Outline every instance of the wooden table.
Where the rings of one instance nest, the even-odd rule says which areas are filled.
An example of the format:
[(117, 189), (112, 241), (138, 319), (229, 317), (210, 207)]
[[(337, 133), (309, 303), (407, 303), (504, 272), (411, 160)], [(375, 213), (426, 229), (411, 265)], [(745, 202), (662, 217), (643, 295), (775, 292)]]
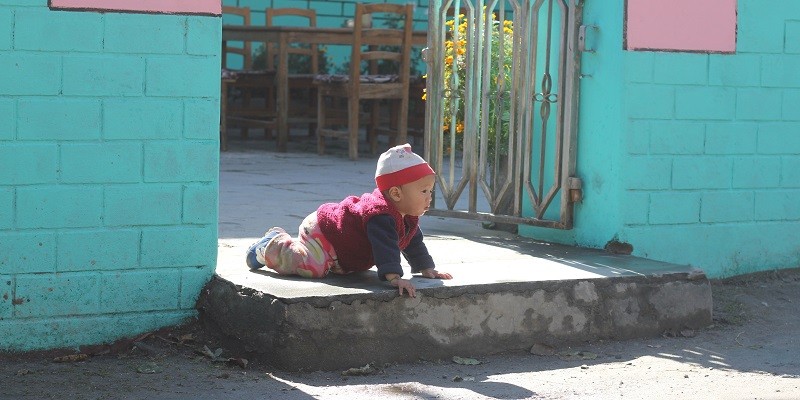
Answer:
[[(223, 25), (222, 30), (223, 47), (226, 41), (236, 41), (272, 43), (278, 43), (278, 67), (276, 76), (277, 98), (277, 149), (282, 152), (287, 150), (288, 134), (288, 99), (289, 95), (288, 80), (288, 48), (291, 43), (352, 45), (353, 36), (353, 28), (331, 28), (313, 27), (261, 26)], [(414, 31), (412, 35), (412, 45), (421, 46), (427, 45), (427, 31)], [(397, 43), (387, 42), (387, 45), (400, 45), (399, 40)]]

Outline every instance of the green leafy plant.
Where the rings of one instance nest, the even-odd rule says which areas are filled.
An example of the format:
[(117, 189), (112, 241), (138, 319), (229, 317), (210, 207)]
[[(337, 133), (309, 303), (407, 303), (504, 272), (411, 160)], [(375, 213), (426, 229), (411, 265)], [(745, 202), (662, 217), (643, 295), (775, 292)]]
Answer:
[[(501, 23), (492, 12), (489, 26), (491, 37), (491, 71), (481, 71), (489, 76), (489, 104), (482, 104), (482, 108), (488, 108), (488, 121), (481, 121), (481, 124), (487, 124), (488, 140), (488, 148), (490, 152), (498, 151), (502, 154), (508, 154), (508, 133), (510, 129), (510, 97), (507, 92), (511, 86), (511, 77), (513, 42), (513, 24), (511, 20), (505, 20)], [(449, 153), (454, 150), (463, 150), (465, 105), (464, 99), (467, 74), (467, 61), (466, 56), (468, 44), (467, 37), (468, 21), (462, 13), (446, 22), (448, 40), (445, 41), (444, 77), (443, 126), (445, 152)], [(483, 26), (487, 15), (480, 12), (479, 20)], [(455, 136), (456, 149), (450, 146), (452, 136)]]

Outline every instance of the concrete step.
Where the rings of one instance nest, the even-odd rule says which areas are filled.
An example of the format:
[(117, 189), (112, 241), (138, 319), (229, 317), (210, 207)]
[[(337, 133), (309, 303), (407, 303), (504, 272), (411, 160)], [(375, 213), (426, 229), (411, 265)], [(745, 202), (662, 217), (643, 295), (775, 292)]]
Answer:
[(539, 242), (501, 232), (480, 230), (457, 235), (426, 233), (426, 243), (440, 270), (452, 273), (455, 279), (445, 281), (413, 277), (417, 298), (399, 297), (396, 289), (378, 280), (374, 270), (346, 276), (331, 276), (318, 280), (279, 276), (268, 270), (250, 271), (244, 263), (244, 253), (253, 238), (220, 240), (218, 272), (199, 300), (202, 318), (250, 350), (262, 355), (278, 368), (289, 370), (332, 370), (391, 362), (446, 359), (530, 348), (534, 343), (558, 347), (587, 341), (653, 337), (668, 331), (702, 328), (712, 323), (712, 301), (710, 283), (701, 269), (599, 251)]

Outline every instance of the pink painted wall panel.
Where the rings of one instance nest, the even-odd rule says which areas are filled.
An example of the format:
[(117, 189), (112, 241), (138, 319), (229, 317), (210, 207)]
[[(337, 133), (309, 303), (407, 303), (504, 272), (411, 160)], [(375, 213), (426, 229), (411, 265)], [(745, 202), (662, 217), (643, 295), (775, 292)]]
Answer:
[(708, 52), (736, 52), (736, 14), (737, 0), (627, 0), (626, 21), (626, 50), (662, 50)]
[(146, 13), (191, 14), (221, 15), (221, 4), (220, 0), (50, 0), (50, 7), (54, 9), (68, 9), (87, 10), (110, 11), (129, 11)]

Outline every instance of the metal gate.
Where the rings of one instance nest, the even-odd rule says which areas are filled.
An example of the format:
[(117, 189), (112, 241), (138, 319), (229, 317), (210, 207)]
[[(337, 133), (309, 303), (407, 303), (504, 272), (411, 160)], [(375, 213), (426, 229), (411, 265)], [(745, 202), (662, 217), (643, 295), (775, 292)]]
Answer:
[(580, 58), (582, 0), (429, 0), (429, 45), (424, 57), (428, 65), (426, 101), (425, 157), (437, 172), (437, 192), (429, 214), (504, 223), (533, 225), (571, 230), (573, 222), (573, 204), (581, 199), (581, 182), (575, 175), (576, 141)]

